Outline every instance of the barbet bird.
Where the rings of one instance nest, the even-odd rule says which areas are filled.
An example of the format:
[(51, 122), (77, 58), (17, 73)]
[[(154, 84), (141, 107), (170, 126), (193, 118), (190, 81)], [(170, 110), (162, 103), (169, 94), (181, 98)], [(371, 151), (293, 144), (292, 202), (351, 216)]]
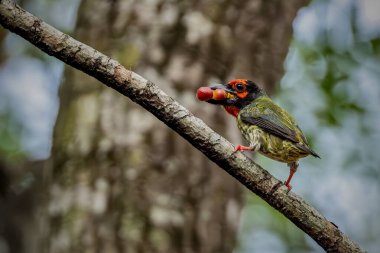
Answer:
[(237, 119), (237, 125), (243, 136), (250, 146), (236, 145), (235, 151), (257, 151), (270, 158), (288, 164), (290, 168), (289, 178), (284, 182), (290, 192), (292, 188), (290, 182), (298, 167), (298, 160), (309, 155), (320, 158), (318, 154), (311, 149), (304, 135), (295, 120), (286, 111), (276, 104), (266, 95), (265, 91), (252, 81), (243, 79), (235, 79), (224, 85), (220, 84), (207, 87), (202, 87), (198, 89), (197, 96), (199, 100), (218, 105), (222, 105), (226, 111)]

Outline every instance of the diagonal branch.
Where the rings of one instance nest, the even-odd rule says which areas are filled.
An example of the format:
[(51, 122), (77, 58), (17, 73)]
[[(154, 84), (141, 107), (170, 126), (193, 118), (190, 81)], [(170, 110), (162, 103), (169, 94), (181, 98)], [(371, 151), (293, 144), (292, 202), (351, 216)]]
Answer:
[(209, 128), (206, 124), (162, 91), (158, 86), (135, 73), (126, 69), (116, 61), (88, 46), (57, 30), (31, 14), (27, 12), (10, 0), (0, 0), (0, 22), (2, 26), (19, 35), (45, 52), (99, 80), (104, 84), (118, 91), (146, 109), (188, 141), (210, 159), (252, 191), (259, 196), (284, 215), (311, 237), (328, 252), (364, 252), (360, 247), (300, 197), (293, 193), (286, 194), (287, 190), (282, 183), (241, 153), (234, 153), (232, 144)]

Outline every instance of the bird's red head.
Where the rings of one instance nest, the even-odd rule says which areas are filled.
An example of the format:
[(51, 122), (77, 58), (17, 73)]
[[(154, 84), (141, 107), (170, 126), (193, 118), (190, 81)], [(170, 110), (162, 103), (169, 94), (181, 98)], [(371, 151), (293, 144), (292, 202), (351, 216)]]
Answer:
[(265, 94), (265, 92), (256, 84), (252, 81), (244, 79), (235, 79), (224, 85), (222, 84), (213, 85), (208, 87), (200, 87), (197, 92), (197, 96), (199, 100), (207, 102), (213, 104), (222, 105), (228, 113), (236, 117), (241, 109), (250, 103), (257, 98)]

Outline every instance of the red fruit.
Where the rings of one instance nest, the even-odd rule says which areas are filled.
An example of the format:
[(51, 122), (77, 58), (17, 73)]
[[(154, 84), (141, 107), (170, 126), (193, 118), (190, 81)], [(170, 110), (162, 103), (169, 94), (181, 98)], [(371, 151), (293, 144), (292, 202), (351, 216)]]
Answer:
[(215, 100), (223, 100), (227, 98), (227, 93), (222, 89), (217, 89), (213, 91), (213, 97), (211, 97)]
[(211, 88), (207, 87), (200, 87), (197, 91), (197, 98), (201, 101), (206, 101), (213, 98), (213, 90)]

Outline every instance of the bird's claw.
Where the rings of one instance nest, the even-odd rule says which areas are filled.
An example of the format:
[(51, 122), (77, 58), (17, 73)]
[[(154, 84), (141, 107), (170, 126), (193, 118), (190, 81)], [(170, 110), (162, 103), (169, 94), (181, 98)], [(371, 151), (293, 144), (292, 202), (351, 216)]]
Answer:
[(292, 186), (291, 185), (286, 183), (285, 181), (284, 184), (287, 188), (287, 192), (285, 193), (289, 193), (292, 189)]
[(233, 153), (235, 153), (241, 150), (241, 148), (240, 150), (241, 145), (236, 145), (234, 149)]

